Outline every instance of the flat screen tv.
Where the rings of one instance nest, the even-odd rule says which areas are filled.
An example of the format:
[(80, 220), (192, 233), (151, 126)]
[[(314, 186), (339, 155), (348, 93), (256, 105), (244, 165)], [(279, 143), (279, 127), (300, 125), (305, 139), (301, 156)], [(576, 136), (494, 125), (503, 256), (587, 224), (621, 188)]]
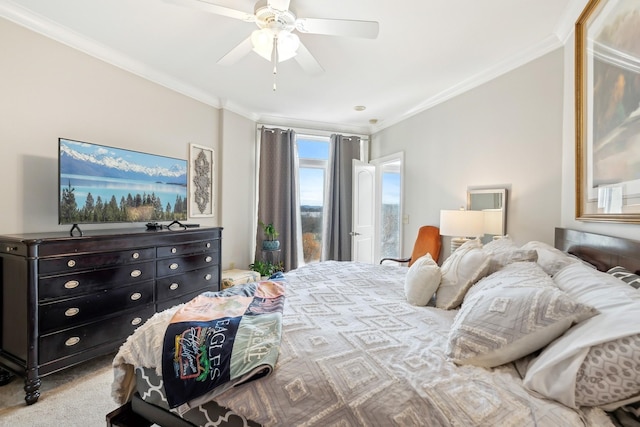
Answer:
[(67, 139), (59, 138), (59, 169), (58, 195), (59, 205), (58, 214), (59, 224), (78, 224), (99, 223), (176, 221), (187, 220), (187, 161), (185, 160)]

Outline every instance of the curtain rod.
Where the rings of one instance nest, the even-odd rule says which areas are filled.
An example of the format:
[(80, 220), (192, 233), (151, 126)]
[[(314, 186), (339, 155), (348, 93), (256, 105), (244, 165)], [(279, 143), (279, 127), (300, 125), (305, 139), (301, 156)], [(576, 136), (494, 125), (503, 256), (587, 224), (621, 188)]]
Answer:
[(267, 129), (270, 130), (274, 128), (280, 128), (290, 129), (294, 130), (297, 134), (304, 136), (330, 136), (333, 134), (338, 134), (342, 135), (346, 137), (354, 136), (359, 138), (364, 141), (369, 141), (369, 135), (356, 134), (356, 133), (332, 131), (315, 129), (308, 129), (285, 126), (273, 125), (258, 123), (256, 128), (259, 132), (263, 126)]

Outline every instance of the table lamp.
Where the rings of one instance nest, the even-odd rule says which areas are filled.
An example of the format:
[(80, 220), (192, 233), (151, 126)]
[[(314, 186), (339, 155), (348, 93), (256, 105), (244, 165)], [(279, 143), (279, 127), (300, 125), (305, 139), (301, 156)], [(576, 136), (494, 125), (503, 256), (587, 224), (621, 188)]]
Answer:
[(484, 235), (484, 214), (482, 211), (462, 210), (441, 210), (440, 215), (440, 234), (444, 236), (452, 236), (451, 245), (451, 254), (471, 237), (474, 238)]

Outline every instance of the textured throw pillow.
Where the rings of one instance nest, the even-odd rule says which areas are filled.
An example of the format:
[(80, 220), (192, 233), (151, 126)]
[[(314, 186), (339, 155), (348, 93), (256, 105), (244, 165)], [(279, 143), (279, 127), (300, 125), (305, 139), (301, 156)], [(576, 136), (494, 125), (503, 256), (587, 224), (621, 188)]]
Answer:
[(444, 309), (453, 309), (458, 307), (462, 302), (466, 293), (470, 287), (480, 279), (486, 275), (489, 265), (489, 257), (482, 249), (481, 243), (477, 240), (472, 240), (465, 243), (461, 246), (446, 259), (441, 268), (442, 278), (436, 294), (436, 307)]
[(577, 406), (601, 406), (627, 399), (640, 393), (640, 333), (592, 346), (580, 367), (576, 378), (575, 401)]
[(524, 381), (525, 386), (547, 397), (558, 401), (570, 407), (587, 406), (599, 406), (606, 410), (613, 410), (628, 403), (640, 400), (640, 349), (638, 345), (640, 332), (640, 292), (613, 276), (593, 269), (581, 263), (566, 266), (554, 276), (554, 282), (574, 300), (594, 307), (601, 313), (572, 328), (552, 343), (529, 365)]
[(405, 280), (405, 294), (408, 302), (413, 305), (422, 306), (426, 306), (433, 296), (440, 283), (441, 277), (440, 269), (429, 253), (416, 260), (408, 270)]
[(468, 295), (455, 319), (449, 335), (446, 356), (458, 364), (467, 364), (485, 367), (494, 367), (513, 361), (542, 348), (566, 331), (573, 325), (597, 314), (596, 309), (574, 301), (554, 285), (551, 279), (537, 264), (529, 262), (512, 264), (484, 279), (475, 286), (472, 294)]
[(511, 239), (508, 235), (501, 238), (493, 240), (483, 246), (483, 250), (490, 256), (490, 263), (487, 275), (491, 274), (499, 270), (505, 266), (514, 262), (537, 262), (538, 253), (534, 250), (520, 249)]
[(580, 263), (579, 259), (573, 257), (548, 244), (537, 241), (530, 241), (521, 247), (522, 250), (536, 250), (538, 255), (537, 262), (548, 275), (552, 276), (560, 270), (570, 264), (575, 263)]
[(513, 241), (509, 235), (506, 235), (500, 238), (494, 239), (484, 245), (483, 248), (486, 251), (492, 253), (496, 253), (514, 250), (519, 248)]
[(625, 268), (620, 266), (615, 266), (606, 272), (617, 278), (637, 289), (640, 287), (640, 276), (629, 271)]

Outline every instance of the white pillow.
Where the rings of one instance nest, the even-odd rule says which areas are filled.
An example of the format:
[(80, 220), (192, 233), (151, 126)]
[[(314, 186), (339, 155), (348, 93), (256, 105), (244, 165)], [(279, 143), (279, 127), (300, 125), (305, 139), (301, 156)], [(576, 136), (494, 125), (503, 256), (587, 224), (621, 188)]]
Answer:
[(436, 307), (444, 309), (453, 309), (458, 307), (462, 302), (466, 293), (470, 287), (480, 279), (485, 276), (488, 270), (490, 258), (482, 249), (481, 243), (477, 239), (466, 242), (461, 246), (446, 259), (441, 268), (442, 278), (436, 294)]
[(519, 248), (513, 241), (509, 235), (505, 236), (497, 239), (494, 239), (484, 245), (483, 248), (486, 251), (490, 253), (497, 253), (514, 250)]
[[(552, 343), (529, 365), (524, 381), (526, 387), (570, 407), (576, 407), (596, 404), (606, 410), (612, 410), (625, 404), (640, 400), (640, 374), (632, 368), (640, 365), (640, 349), (633, 347), (638, 340), (634, 337), (640, 333), (640, 292), (616, 278), (577, 262), (567, 266), (554, 276), (554, 282), (575, 300), (595, 307), (602, 313), (577, 325)], [(598, 352), (605, 349), (611, 354), (603, 355)], [(615, 365), (607, 365), (611, 360), (618, 360)]]
[(428, 252), (427, 254), (417, 259), (408, 270), (405, 280), (405, 285), (404, 289), (407, 300), (410, 304), (420, 306), (426, 306), (433, 296), (441, 280), (441, 273), (440, 268)]
[(509, 265), (477, 283), (467, 295), (461, 308), (455, 319), (449, 335), (446, 356), (458, 364), (467, 364), (485, 367), (495, 367), (518, 359), (543, 347), (566, 331), (574, 324), (595, 315), (597, 311), (591, 307), (574, 301), (566, 294), (558, 289), (548, 275), (534, 262), (522, 262)]
[(538, 254), (537, 262), (548, 275), (552, 276), (560, 270), (570, 264), (575, 263), (580, 263), (579, 259), (571, 256), (548, 244), (537, 241), (530, 241), (521, 247), (522, 250), (536, 250)]
[(534, 250), (520, 249), (508, 236), (502, 237), (504, 238), (494, 240), (484, 245), (483, 249), (490, 257), (490, 262), (487, 276), (514, 262), (536, 262), (538, 257), (538, 253)]

